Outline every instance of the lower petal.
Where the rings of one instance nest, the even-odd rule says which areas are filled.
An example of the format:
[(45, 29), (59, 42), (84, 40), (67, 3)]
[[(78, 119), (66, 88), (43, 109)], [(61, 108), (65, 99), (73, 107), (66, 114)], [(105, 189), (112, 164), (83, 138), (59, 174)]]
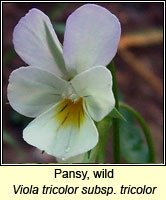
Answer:
[(85, 153), (81, 154), (80, 154), (76, 156), (70, 158), (64, 161), (64, 160), (57, 158), (56, 159), (58, 163), (82, 163), (84, 159)]
[[(71, 157), (81, 154), (90, 150), (97, 144), (98, 140), (98, 133), (94, 123), (86, 111), (84, 111), (83, 118), (79, 126), (76, 123), (76, 119), (80, 122), (80, 118), (77, 119), (78, 112), (73, 112), (73, 105), (67, 104), (69, 105), (65, 106), (63, 101), (58, 104), (47, 112), (41, 115), (34, 120), (24, 129), (23, 133), (23, 137), (26, 142), (60, 159), (65, 160)], [(75, 110), (80, 108), (77, 104)], [(77, 113), (76, 115), (73, 113)]]

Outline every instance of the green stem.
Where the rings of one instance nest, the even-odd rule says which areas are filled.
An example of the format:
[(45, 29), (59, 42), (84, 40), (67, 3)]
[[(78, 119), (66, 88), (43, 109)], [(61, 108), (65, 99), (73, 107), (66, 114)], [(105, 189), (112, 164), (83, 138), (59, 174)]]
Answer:
[[(120, 163), (120, 144), (119, 127), (119, 119), (115, 118), (112, 119), (113, 135), (113, 148), (114, 162), (116, 163)], [(108, 66), (108, 68), (111, 72), (112, 73), (113, 85), (113, 91), (115, 99), (115, 106), (117, 110), (119, 110), (119, 106), (118, 93), (118, 89), (117, 85), (115, 69), (113, 60)]]
[(149, 151), (149, 162), (151, 163), (155, 163), (155, 154), (153, 141), (151, 135), (150, 130), (147, 124), (143, 118), (138, 112), (128, 105), (124, 103), (120, 103), (119, 107), (120, 106), (122, 108), (123, 108), (132, 113), (135, 118), (136, 118), (140, 125), (144, 133), (148, 147)]

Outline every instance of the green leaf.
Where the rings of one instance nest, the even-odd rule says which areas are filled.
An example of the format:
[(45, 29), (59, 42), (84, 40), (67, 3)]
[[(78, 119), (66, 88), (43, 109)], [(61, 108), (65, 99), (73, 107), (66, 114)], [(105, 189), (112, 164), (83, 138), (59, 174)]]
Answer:
[(57, 3), (55, 7), (54, 5), (49, 12), (48, 15), (51, 21), (53, 21), (57, 19), (61, 16), (62, 16), (65, 11), (65, 8), (66, 10), (69, 3)]
[(95, 147), (89, 151), (85, 153), (83, 158), (82, 163), (95, 163), (96, 159), (96, 156), (98, 151), (97, 150), (97, 146)]
[(64, 34), (65, 30), (65, 24), (63, 23), (55, 23), (53, 26), (55, 30), (55, 32), (60, 34)]
[[(120, 163), (120, 134), (119, 123), (119, 119), (115, 118), (113, 118), (112, 121), (113, 136), (112, 140), (113, 138), (113, 152), (114, 162), (116, 163)], [(115, 107), (118, 111), (119, 109), (119, 104), (118, 87), (116, 77), (115, 65), (113, 59), (108, 66), (107, 66), (110, 71), (112, 75), (113, 86), (112, 87), (113, 92), (115, 100)]]
[(109, 113), (110, 117), (115, 118), (116, 118), (126, 121), (126, 120), (122, 114), (115, 108), (114, 108), (110, 114)]
[(98, 128), (99, 136), (98, 150), (97, 157), (98, 163), (104, 163), (106, 158), (106, 148), (108, 140), (108, 139), (110, 132), (111, 122), (112, 124), (111, 116), (109, 115), (107, 115), (103, 120), (97, 123), (96, 124), (97, 130)]
[(22, 151), (20, 145), (17, 140), (12, 136), (14, 135), (6, 130), (3, 130), (3, 142), (8, 145), (9, 145), (12, 150), (17, 157), (18, 158), (22, 160), (24, 158), (26, 158), (26, 154)]
[(141, 131), (136, 125), (133, 116), (127, 111), (121, 108), (120, 107), (120, 111), (125, 118), (126, 120), (126, 122), (121, 120), (119, 121), (120, 127), (120, 148), (121, 154), (128, 163), (148, 163), (149, 158), (148, 153), (148, 149), (144, 142), (142, 136)]
[(126, 110), (132, 114), (132, 115), (137, 121), (138, 122), (146, 141), (147, 147), (148, 145), (149, 159), (149, 163), (155, 163), (155, 153), (153, 141), (151, 134), (150, 128), (149, 127), (145, 120), (143, 118), (135, 109), (128, 105), (124, 103), (120, 103), (120, 107)]
[(106, 155), (106, 148), (108, 140), (108, 139), (110, 132), (110, 127), (112, 122), (111, 119), (110, 115), (107, 115), (102, 121), (98, 122), (96, 122), (96, 126), (98, 130), (99, 134), (99, 141), (95, 148), (94, 148), (86, 153), (85, 152), (83, 163), (95, 163), (97, 161), (99, 163), (105, 163)]
[(8, 119), (12, 127), (16, 127), (17, 126), (22, 129), (26, 127), (32, 120), (33, 119), (24, 116), (13, 110), (12, 110), (9, 115), (9, 119)]
[(13, 135), (8, 132), (9, 131), (3, 130), (3, 142), (9, 145), (10, 146), (12, 146), (14, 148), (18, 146), (18, 144), (14, 137), (12, 136)]
[(11, 48), (4, 54), (3, 59), (3, 67), (6, 67), (16, 55), (16, 53), (13, 48)]

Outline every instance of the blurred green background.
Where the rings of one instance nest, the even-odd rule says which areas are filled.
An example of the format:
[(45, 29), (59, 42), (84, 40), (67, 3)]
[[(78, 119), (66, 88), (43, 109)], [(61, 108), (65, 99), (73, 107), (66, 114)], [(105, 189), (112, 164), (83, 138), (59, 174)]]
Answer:
[[(116, 15), (120, 20), (122, 28), (122, 35), (118, 52), (114, 59), (116, 66), (116, 71), (120, 94), (125, 102), (129, 104), (139, 111), (149, 125), (151, 130), (155, 146), (156, 156), (157, 163), (163, 163), (163, 72), (163, 3), (96, 3), (106, 8)], [(65, 23), (68, 16), (77, 8), (85, 3), (3, 3), (3, 163), (52, 163), (56, 162), (55, 158), (49, 155), (40, 153), (41, 151), (27, 144), (22, 137), (22, 130), (32, 119), (24, 117), (13, 110), (8, 103), (7, 96), (7, 91), (8, 79), (11, 72), (18, 67), (26, 65), (13, 50), (12, 37), (13, 30), (19, 19), (27, 13), (30, 8), (37, 8), (41, 10), (50, 17), (59, 39), (63, 44), (63, 36), (65, 28)], [(133, 127), (133, 119), (126, 113), (124, 113), (131, 122), (127, 125), (122, 123), (121, 133), (122, 162), (139, 163), (146, 162), (147, 149), (144, 143), (144, 139), (140, 130), (137, 125)], [(110, 134), (110, 139), (107, 144), (106, 163), (112, 163), (112, 145), (111, 140), (112, 134)]]

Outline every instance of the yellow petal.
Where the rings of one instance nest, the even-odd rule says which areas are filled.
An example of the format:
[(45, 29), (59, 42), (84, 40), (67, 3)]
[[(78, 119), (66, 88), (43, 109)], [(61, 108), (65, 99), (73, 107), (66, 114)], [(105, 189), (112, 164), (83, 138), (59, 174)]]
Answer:
[(83, 122), (85, 118), (83, 107), (83, 99), (81, 98), (76, 102), (71, 101), (73, 100), (67, 99), (63, 100), (58, 106), (57, 108), (57, 112), (55, 116), (56, 120), (58, 121), (60, 125), (59, 124), (58, 131), (62, 126), (63, 128), (71, 125), (76, 128), (80, 128), (80, 127)]

